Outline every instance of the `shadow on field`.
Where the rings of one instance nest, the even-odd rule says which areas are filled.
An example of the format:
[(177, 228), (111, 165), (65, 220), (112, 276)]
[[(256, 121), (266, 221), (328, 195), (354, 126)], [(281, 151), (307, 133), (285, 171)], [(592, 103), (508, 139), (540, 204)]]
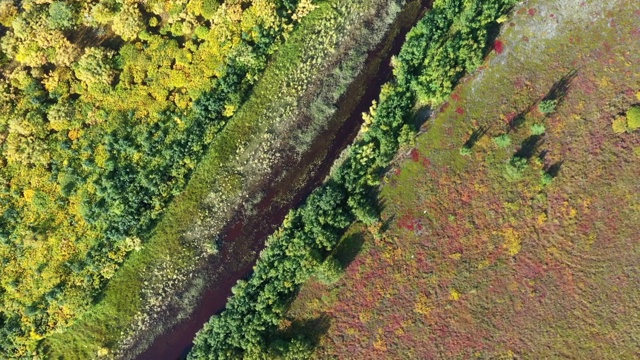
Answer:
[(356, 232), (345, 237), (338, 245), (335, 250), (334, 256), (337, 261), (345, 268), (352, 262), (361, 250), (363, 246), (364, 242), (364, 236), (360, 232)]
[(431, 107), (426, 105), (419, 108), (414, 114), (409, 124), (413, 129), (419, 132), (424, 130), (426, 126), (428, 121), (430, 118), (433, 111)]
[(290, 324), (285, 330), (279, 331), (272, 335), (272, 337), (270, 341), (272, 345), (280, 343), (281, 346), (287, 343), (291, 343), (294, 339), (306, 343), (307, 346), (314, 348), (318, 345), (322, 336), (326, 334), (330, 327), (331, 323), (331, 317), (323, 313), (323, 314), (317, 317), (308, 319), (294, 320)]
[(315, 318), (294, 321), (289, 329), (288, 333), (293, 336), (298, 336), (302, 335), (314, 345), (317, 345), (321, 336), (327, 332), (331, 324), (331, 317), (325, 314), (323, 314)]
[(564, 162), (564, 160), (562, 160), (557, 162), (556, 162), (545, 169), (545, 173), (550, 175), (553, 178), (557, 177)]
[(553, 85), (545, 96), (542, 101), (553, 100), (557, 101), (558, 104), (563, 101), (563, 100), (571, 86), (571, 84), (577, 75), (578, 69), (573, 69), (563, 76), (555, 83)]
[(516, 157), (530, 159), (543, 143), (544, 142), (541, 135), (532, 135), (523, 141), (520, 148), (514, 155)]
[(527, 114), (533, 110), (536, 104), (532, 104), (522, 111), (515, 115), (508, 121), (506, 133), (508, 134), (521, 128), (524, 123), (526, 118), (526, 114)]
[(490, 128), (486, 126), (481, 126), (475, 129), (474, 129), (471, 135), (468, 140), (464, 143), (463, 147), (469, 149), (473, 148), (474, 145), (487, 133)]

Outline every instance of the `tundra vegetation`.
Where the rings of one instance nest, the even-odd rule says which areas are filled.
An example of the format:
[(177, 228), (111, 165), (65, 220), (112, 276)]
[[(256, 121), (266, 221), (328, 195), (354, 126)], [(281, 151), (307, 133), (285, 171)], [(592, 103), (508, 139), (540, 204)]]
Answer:
[[(380, 190), (384, 228), (375, 236), (364, 226), (357, 224), (349, 228), (332, 256), (340, 259), (345, 269), (340, 281), (328, 286), (310, 278), (277, 327), (284, 335), (305, 334), (317, 343), (314, 358), (387, 359), (412, 358), (446, 359), (581, 358), (613, 359), (637, 357), (637, 339), (640, 333), (640, 270), (637, 266), (640, 228), (640, 134), (630, 126), (640, 99), (640, 52), (637, 3), (624, 0), (604, 2), (529, 0), (517, 5), (501, 29), (490, 53), (478, 70), (461, 81), (417, 138), (415, 147), (405, 147), (387, 173)], [(460, 149), (472, 139), (469, 156), (461, 156)], [(511, 143), (493, 141), (507, 133)], [(554, 108), (538, 105), (547, 100), (555, 100)]]

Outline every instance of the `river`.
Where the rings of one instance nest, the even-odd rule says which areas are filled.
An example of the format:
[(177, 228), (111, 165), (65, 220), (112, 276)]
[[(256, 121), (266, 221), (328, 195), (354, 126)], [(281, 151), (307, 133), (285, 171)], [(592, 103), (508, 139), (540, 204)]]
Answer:
[[(222, 233), (223, 244), (218, 255), (213, 260), (209, 267), (210, 271), (226, 275), (210, 284), (196, 307), (188, 318), (176, 324), (166, 332), (154, 339), (153, 343), (136, 359), (145, 360), (172, 360), (185, 358), (192, 345), (192, 341), (196, 333), (207, 321), (213, 315), (223, 311), (232, 288), (238, 280), (249, 276), (266, 239), (282, 222), (289, 210), (299, 205), (313, 189), (320, 185), (328, 174), (333, 163), (344, 149), (354, 140), (362, 123), (362, 113), (368, 111), (372, 101), (377, 99), (382, 85), (391, 78), (392, 70), (390, 64), (391, 56), (398, 53), (408, 32), (428, 9), (430, 0), (415, 0), (408, 2), (390, 26), (383, 39), (377, 47), (368, 53), (364, 68), (351, 84), (337, 104), (337, 110), (325, 130), (316, 138), (309, 149), (296, 164), (291, 164), (298, 171), (290, 171), (280, 180), (261, 190), (266, 194), (257, 206), (257, 212), (251, 216), (236, 215)], [(303, 186), (291, 186), (291, 184), (303, 184)]]

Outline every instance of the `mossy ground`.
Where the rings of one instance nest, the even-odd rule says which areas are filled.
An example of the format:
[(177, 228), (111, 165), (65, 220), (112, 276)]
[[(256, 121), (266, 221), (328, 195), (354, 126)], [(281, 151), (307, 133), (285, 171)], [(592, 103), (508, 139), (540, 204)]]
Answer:
[[(388, 173), (381, 194), (386, 231), (376, 240), (357, 224), (346, 234), (348, 255), (335, 254), (347, 266), (344, 277), (331, 287), (309, 282), (292, 305), (283, 328), (299, 329), (299, 325), (322, 319), (323, 326), (306, 329), (320, 337), (316, 355), (321, 358), (552, 358), (563, 357), (604, 359), (640, 357), (637, 338), (640, 334), (640, 268), (640, 131), (615, 132), (611, 123), (639, 101), (640, 79), (640, 13), (633, 1), (590, 2), (532, 0), (518, 6), (496, 40), (495, 49), (481, 69), (464, 80), (418, 138), (414, 149), (405, 149), (406, 156)], [(554, 112), (544, 115), (537, 105), (546, 98), (559, 100)], [(513, 158), (526, 159), (526, 166), (509, 175), (507, 169)], [(491, 138), (507, 133), (512, 144), (500, 149)], [(531, 132), (534, 124), (543, 124), (546, 130), (541, 136)], [(463, 145), (471, 149), (469, 156), (461, 155)]]

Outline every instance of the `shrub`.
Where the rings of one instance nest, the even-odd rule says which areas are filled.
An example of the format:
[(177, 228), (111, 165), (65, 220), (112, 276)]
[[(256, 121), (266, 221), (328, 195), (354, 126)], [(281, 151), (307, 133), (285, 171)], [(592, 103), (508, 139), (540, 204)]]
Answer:
[(464, 146), (462, 147), (461, 147), (459, 151), (460, 155), (465, 156), (470, 156), (472, 153), (471, 149), (468, 147)]
[(545, 133), (546, 129), (544, 125), (536, 123), (536, 124), (531, 125), (530, 130), (531, 134), (535, 136), (541, 135)]
[(494, 138), (493, 137), (493, 142), (500, 148), (505, 148), (511, 145), (511, 141), (510, 137), (506, 134), (503, 134)]
[(558, 100), (543, 100), (538, 106), (538, 108), (541, 113), (546, 114), (552, 113), (555, 109), (557, 105)]
[(512, 181), (517, 181), (523, 178), (523, 174), (527, 167), (527, 159), (515, 156), (510, 159), (510, 161), (506, 164), (504, 176), (507, 180)]
[(637, 130), (640, 126), (640, 106), (633, 106), (628, 110), (626, 115), (627, 123), (628, 130), (631, 131)]
[(612, 124), (612, 128), (614, 132), (614, 133), (619, 134), (623, 133), (627, 131), (627, 121), (624, 116), (619, 116), (613, 120)]
[(545, 172), (543, 172), (541, 179), (541, 185), (543, 186), (547, 186), (552, 182), (553, 178), (554, 177), (550, 174)]

